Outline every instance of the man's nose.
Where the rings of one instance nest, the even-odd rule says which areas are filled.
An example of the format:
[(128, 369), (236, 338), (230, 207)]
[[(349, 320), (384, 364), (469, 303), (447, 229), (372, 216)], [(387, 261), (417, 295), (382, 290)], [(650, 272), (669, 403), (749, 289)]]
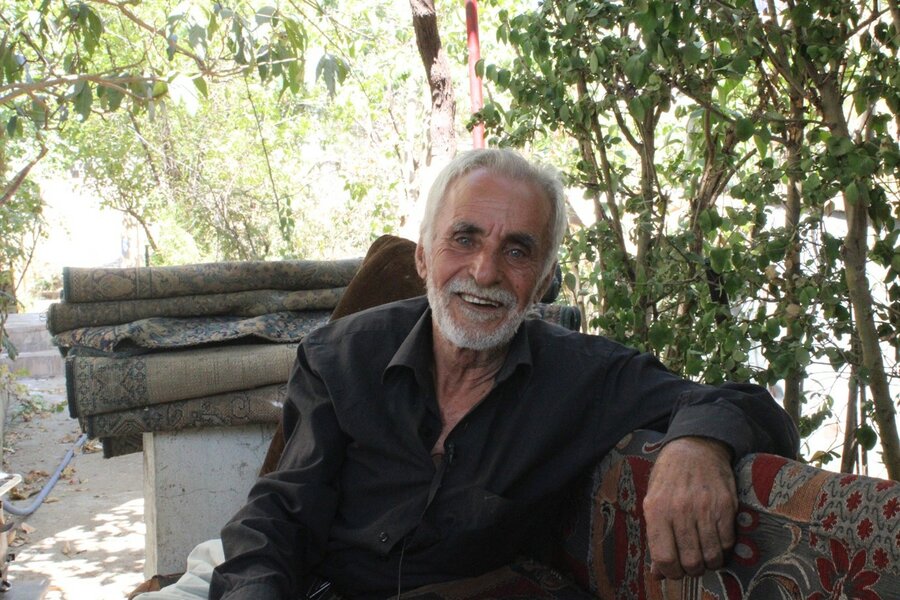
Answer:
[(500, 271), (499, 256), (488, 249), (483, 249), (474, 257), (471, 269), (471, 274), (476, 283), (481, 286), (490, 286), (496, 284), (500, 276)]

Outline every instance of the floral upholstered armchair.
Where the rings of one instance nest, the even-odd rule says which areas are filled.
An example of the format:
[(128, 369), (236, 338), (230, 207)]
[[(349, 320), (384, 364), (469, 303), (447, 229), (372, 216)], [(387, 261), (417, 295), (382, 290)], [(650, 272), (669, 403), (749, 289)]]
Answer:
[(656, 452), (659, 433), (643, 431), (627, 436), (597, 468), (585, 489), (563, 546), (574, 580), (599, 598), (742, 599), (900, 599), (900, 483), (829, 472), (777, 456), (756, 453), (745, 458), (736, 466), (739, 507), (736, 545), (725, 567), (698, 578), (687, 578), (681, 582), (659, 582), (651, 577), (641, 505)]

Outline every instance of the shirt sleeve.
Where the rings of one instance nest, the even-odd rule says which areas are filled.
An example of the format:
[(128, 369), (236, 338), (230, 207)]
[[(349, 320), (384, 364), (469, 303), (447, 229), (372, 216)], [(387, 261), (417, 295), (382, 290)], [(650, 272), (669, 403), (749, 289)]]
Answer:
[(635, 401), (633, 414), (638, 421), (636, 428), (665, 428), (664, 443), (683, 437), (694, 436), (713, 439), (723, 443), (730, 449), (735, 462), (750, 453), (765, 452), (795, 458), (799, 449), (799, 435), (791, 419), (763, 387), (744, 383), (727, 383), (720, 386), (709, 386), (686, 380), (675, 375), (650, 354), (622, 353), (613, 359), (606, 384), (608, 393)]
[(723, 443), (731, 449), (734, 463), (748, 454), (756, 452), (766, 452), (795, 459), (799, 450), (799, 434), (791, 419), (764, 388), (750, 384), (727, 383), (718, 387), (698, 385), (696, 389), (682, 392), (677, 399), (664, 441), (667, 442), (681, 437), (694, 436), (710, 438)]
[(306, 360), (305, 347), (301, 344), (288, 384), (288, 393), (283, 412), (283, 421), (286, 443), (277, 470), (257, 480), (251, 489), (247, 502), (225, 526), (221, 533), (226, 560), (213, 572), (209, 596), (210, 600), (255, 600), (299, 596), (304, 581), (311, 570), (322, 558), (338, 501), (338, 478), (347, 441), (341, 430), (326, 386)]

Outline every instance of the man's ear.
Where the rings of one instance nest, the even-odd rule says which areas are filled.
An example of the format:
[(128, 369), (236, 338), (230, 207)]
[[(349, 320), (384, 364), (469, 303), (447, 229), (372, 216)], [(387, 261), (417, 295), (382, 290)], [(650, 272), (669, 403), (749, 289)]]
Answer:
[(537, 304), (542, 299), (552, 284), (556, 271), (558, 263), (555, 261), (545, 277), (537, 287), (532, 302)]
[(416, 245), (415, 254), (415, 262), (417, 273), (423, 280), (427, 280), (427, 270), (424, 252), (425, 252), (421, 237)]

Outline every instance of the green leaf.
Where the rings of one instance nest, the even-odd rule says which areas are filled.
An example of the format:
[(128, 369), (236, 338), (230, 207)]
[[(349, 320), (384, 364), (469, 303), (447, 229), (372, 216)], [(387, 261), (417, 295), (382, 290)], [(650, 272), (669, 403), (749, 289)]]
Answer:
[(638, 87), (642, 87), (645, 83), (649, 75), (647, 66), (647, 62), (645, 54), (641, 53), (629, 57), (626, 62), (623, 70), (625, 75), (634, 86)]
[(722, 223), (722, 218), (715, 208), (707, 208), (698, 215), (698, 224), (702, 232), (708, 233), (718, 228)]
[(730, 264), (730, 259), (731, 253), (730, 248), (712, 248), (709, 253), (710, 263), (711, 268), (717, 273), (722, 273), (727, 270)]
[(640, 121), (644, 119), (646, 113), (642, 99), (638, 96), (631, 99), (628, 103), (628, 107), (631, 114), (635, 119), (635, 120)]
[(826, 141), (826, 146), (830, 154), (836, 157), (844, 156), (854, 148), (854, 143), (849, 137), (843, 136), (832, 136)]
[(744, 54), (737, 54), (730, 64), (730, 68), (732, 72), (739, 76), (744, 76), (749, 68), (750, 64), (748, 57)]
[(337, 83), (338, 84), (343, 82), (349, 70), (343, 60), (333, 55), (327, 53), (322, 56), (316, 68), (316, 80), (322, 78), (331, 97), (335, 96)]
[(257, 10), (255, 17), (256, 23), (259, 25), (268, 24), (272, 22), (275, 17), (277, 13), (277, 8), (270, 6), (264, 6)]
[(193, 83), (202, 96), (208, 97), (208, 89), (207, 84), (205, 80), (202, 76), (198, 76), (193, 79)]
[(761, 159), (765, 159), (768, 154), (769, 143), (770, 137), (768, 131), (763, 134), (757, 132), (753, 137), (753, 138)]
[(42, 129), (45, 127), (47, 118), (47, 113), (43, 105), (39, 102), (32, 100), (30, 115), (32, 121), (37, 129)]
[(799, 300), (802, 305), (809, 305), (813, 303), (819, 295), (819, 289), (814, 285), (805, 285), (800, 291), (799, 296)]
[(668, 324), (658, 321), (652, 325), (648, 333), (649, 340), (654, 349), (661, 350), (675, 338)]
[(691, 66), (699, 62), (701, 57), (701, 49), (691, 42), (687, 42), (680, 50), (680, 54), (685, 66)]
[(87, 11), (87, 23), (88, 27), (84, 37), (84, 45), (86, 50), (91, 53), (95, 50), (98, 45), (104, 30), (103, 24), (100, 18), (94, 10), (86, 7)]
[(766, 245), (766, 256), (772, 261), (778, 261), (784, 258), (786, 249), (789, 242), (786, 238), (775, 238)]
[(173, 102), (182, 104), (185, 108), (189, 115), (194, 116), (199, 108), (198, 91), (194, 79), (182, 74), (178, 74), (169, 82), (168, 87), (169, 94)]
[(812, 10), (807, 3), (802, 2), (797, 4), (791, 12), (791, 18), (794, 24), (798, 27), (808, 27), (812, 22), (813, 15)]
[(821, 179), (817, 173), (813, 172), (808, 175), (804, 183), (804, 188), (807, 190), (815, 190), (821, 187)]
[(564, 285), (568, 289), (573, 293), (577, 292), (576, 291), (576, 287), (577, 283), (576, 276), (571, 272), (566, 272), (563, 279)]
[(308, 37), (302, 23), (301, 23), (293, 19), (284, 18), (283, 20), (285, 31), (289, 41), (295, 52), (299, 53), (306, 50)]
[(152, 86), (152, 96), (155, 100), (164, 96), (168, 93), (168, 84), (164, 81), (155, 81)]
[(845, 197), (846, 201), (850, 204), (856, 204), (858, 201), (860, 192), (858, 186), (856, 182), (852, 182), (844, 189)]
[(166, 51), (167, 57), (170, 61), (174, 59), (175, 54), (177, 50), (177, 43), (178, 39), (177, 35), (173, 34), (167, 38), (167, 46)]
[(755, 125), (753, 120), (749, 118), (738, 118), (735, 123), (735, 133), (739, 141), (745, 141), (751, 138), (755, 132)]
[(802, 347), (797, 347), (794, 353), (794, 358), (796, 362), (798, 368), (802, 370), (810, 364), (811, 360), (810, 353), (806, 348)]
[(11, 137), (15, 137), (17, 132), (18, 116), (14, 115), (8, 120), (6, 127), (7, 134)]
[[(113, 111), (117, 110), (120, 106), (124, 96), (123, 92), (117, 87), (108, 87), (104, 89), (104, 94), (105, 96), (107, 109)], [(99, 96), (99, 89), (98, 94)]]
[(484, 77), (485, 62), (483, 58), (480, 58), (475, 65), (475, 72), (477, 77), (482, 78)]
[(878, 434), (868, 425), (862, 425), (856, 430), (855, 435), (856, 439), (865, 450), (869, 451), (874, 448), (878, 440)]
[(75, 112), (79, 114), (82, 118), (82, 120), (86, 120), (90, 114), (93, 101), (93, 93), (90, 85), (85, 83), (78, 94), (74, 97), (74, 106)]
[(775, 318), (768, 318), (765, 324), (766, 329), (766, 333), (770, 339), (774, 340), (780, 335), (781, 331), (781, 324), (779, 319)]
[(853, 95), (853, 101), (854, 107), (857, 113), (861, 114), (865, 114), (868, 109), (869, 105), (869, 100), (864, 90), (857, 90)]

